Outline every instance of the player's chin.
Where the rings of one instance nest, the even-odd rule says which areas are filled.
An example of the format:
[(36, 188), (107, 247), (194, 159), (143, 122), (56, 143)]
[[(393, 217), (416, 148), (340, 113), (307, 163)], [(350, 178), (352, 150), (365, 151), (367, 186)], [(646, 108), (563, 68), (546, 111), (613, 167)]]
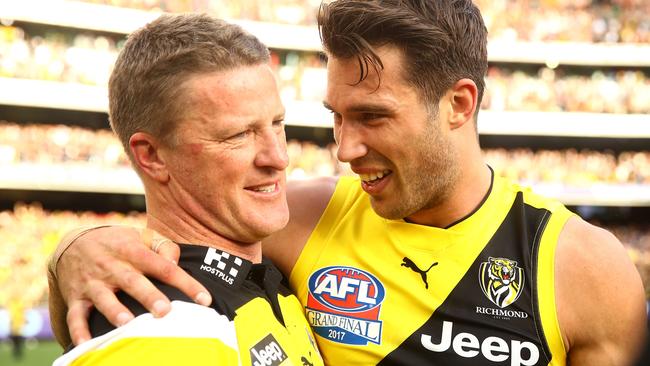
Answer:
[(385, 219), (392, 220), (398, 220), (402, 219), (406, 216), (405, 212), (409, 210), (405, 210), (400, 203), (396, 201), (389, 198), (377, 199), (373, 197), (371, 200), (371, 205), (376, 214)]
[(272, 207), (266, 207), (253, 213), (252, 214), (248, 221), (250, 226), (259, 238), (259, 241), (274, 233), (283, 229), (288, 224), (289, 218), (289, 211), (286, 203), (282, 205), (276, 205)]

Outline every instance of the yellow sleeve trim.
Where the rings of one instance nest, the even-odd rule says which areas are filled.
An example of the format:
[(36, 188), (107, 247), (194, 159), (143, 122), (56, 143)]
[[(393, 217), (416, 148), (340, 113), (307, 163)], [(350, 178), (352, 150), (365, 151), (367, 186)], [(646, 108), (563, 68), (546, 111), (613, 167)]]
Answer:
[(553, 211), (541, 240), (538, 257), (538, 298), (540, 315), (543, 331), (552, 355), (552, 360), (550, 365), (555, 366), (566, 365), (566, 350), (564, 346), (562, 334), (559, 324), (557, 313), (555, 297), (555, 254), (559, 236), (566, 223), (574, 214), (567, 209), (563, 207)]

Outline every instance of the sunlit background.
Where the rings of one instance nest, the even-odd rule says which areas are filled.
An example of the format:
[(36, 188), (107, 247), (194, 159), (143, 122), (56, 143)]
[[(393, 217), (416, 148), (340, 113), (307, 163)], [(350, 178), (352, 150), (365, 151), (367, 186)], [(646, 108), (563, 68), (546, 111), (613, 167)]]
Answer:
[[(325, 87), (325, 71), (315, 21), (320, 0), (196, 0), (192, 1), (136, 0), (71, 1), (55, 0), (1, 0), (0, 9), (0, 365), (47, 365), (62, 351), (52, 340), (47, 309), (46, 261), (64, 232), (77, 226), (104, 222), (142, 225), (144, 204), (141, 185), (117, 141), (108, 128), (106, 85), (114, 61), (129, 32), (155, 18), (162, 11), (173, 12), (202, 11), (242, 24), (272, 48), (272, 63), (287, 110), (287, 132), (291, 162), (288, 172), (290, 179), (336, 174), (350, 174), (348, 167), (336, 162), (329, 116), (320, 103)], [(478, 124), (486, 159), (498, 173), (518, 180), (544, 194), (556, 196), (585, 218), (613, 231), (623, 242), (646, 283), (646, 294), (650, 294), (650, 71), (650, 0), (479, 0), (479, 4), (490, 33), (487, 91)], [(12, 334), (25, 339), (23, 354), (15, 354), (9, 339)]]

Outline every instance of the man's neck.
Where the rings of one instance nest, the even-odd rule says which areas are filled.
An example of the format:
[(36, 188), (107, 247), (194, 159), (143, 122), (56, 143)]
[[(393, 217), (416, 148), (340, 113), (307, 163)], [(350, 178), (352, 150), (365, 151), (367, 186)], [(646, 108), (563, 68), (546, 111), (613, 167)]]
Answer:
[[(205, 226), (198, 220), (179, 208), (175, 209), (166, 204), (164, 205), (158, 205), (152, 200), (147, 200), (147, 227), (153, 230), (175, 242), (213, 247), (219, 249), (248, 260), (254, 263), (260, 263), (262, 259), (261, 242), (249, 243), (239, 242), (228, 238)], [(166, 207), (163, 210), (160, 206)]]

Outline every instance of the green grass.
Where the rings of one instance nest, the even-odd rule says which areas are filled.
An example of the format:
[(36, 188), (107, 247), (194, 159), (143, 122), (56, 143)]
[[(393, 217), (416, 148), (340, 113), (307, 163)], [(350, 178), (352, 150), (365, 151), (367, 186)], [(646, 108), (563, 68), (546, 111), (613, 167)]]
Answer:
[(23, 357), (19, 360), (15, 360), (12, 355), (11, 345), (8, 341), (4, 342), (0, 342), (0, 365), (5, 366), (36, 366), (51, 365), (54, 360), (63, 352), (61, 348), (55, 341), (42, 341), (30, 340), (26, 342)]

